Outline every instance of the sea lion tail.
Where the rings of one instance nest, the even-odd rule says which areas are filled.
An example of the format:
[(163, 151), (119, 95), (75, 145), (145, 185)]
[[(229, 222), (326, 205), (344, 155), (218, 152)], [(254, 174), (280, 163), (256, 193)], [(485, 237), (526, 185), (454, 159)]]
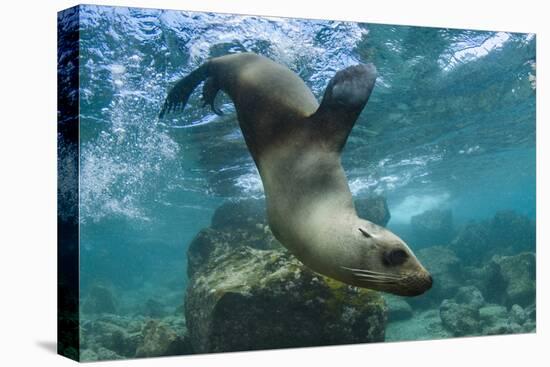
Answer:
[(221, 115), (221, 111), (214, 106), (214, 100), (216, 95), (220, 88), (214, 78), (210, 77), (211, 62), (206, 62), (186, 76), (178, 81), (171, 89), (168, 94), (159, 115), (160, 120), (168, 113), (175, 111), (182, 111), (187, 103), (189, 98), (192, 93), (201, 82), (207, 80), (203, 89), (203, 97), (205, 104), (209, 104), (214, 112)]

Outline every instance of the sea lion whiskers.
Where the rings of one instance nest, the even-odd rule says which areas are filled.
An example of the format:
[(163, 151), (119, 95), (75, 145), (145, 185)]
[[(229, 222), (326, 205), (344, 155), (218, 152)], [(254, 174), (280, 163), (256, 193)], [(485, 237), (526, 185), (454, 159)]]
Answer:
[(394, 285), (398, 284), (398, 282), (394, 280), (375, 279), (365, 278), (358, 276), (356, 276), (356, 280), (357, 280), (360, 282), (375, 284)]
[(391, 285), (397, 285), (401, 281), (406, 278), (403, 274), (395, 275), (387, 273), (383, 273), (361, 269), (350, 268), (341, 266), (341, 268), (350, 272), (357, 281), (364, 283)]
[(344, 267), (340, 267), (345, 270), (347, 270), (353, 273), (354, 274), (358, 274), (374, 276), (379, 276), (388, 278), (392, 278), (397, 280), (405, 278), (403, 274), (399, 274), (395, 275), (396, 274), (385, 273), (373, 271), (365, 269), (361, 269)]
[(364, 278), (371, 277), (369, 278), (383, 279), (394, 280), (398, 281), (402, 280), (406, 278), (406, 276), (402, 275), (403, 276), (385, 275), (376, 275), (363, 273), (357, 272), (352, 273), (357, 276), (364, 277)]
[(390, 281), (399, 281), (403, 279), (405, 278), (403, 277), (398, 278), (392, 277), (385, 277), (381, 276), (367, 275), (359, 273), (353, 273), (354, 276), (358, 278), (365, 279), (379, 280)]

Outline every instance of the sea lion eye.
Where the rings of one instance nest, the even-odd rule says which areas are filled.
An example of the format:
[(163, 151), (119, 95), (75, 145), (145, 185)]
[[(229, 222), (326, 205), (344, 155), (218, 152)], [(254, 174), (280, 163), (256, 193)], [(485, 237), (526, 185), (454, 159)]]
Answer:
[(385, 252), (383, 256), (383, 261), (385, 265), (390, 266), (395, 266), (400, 265), (404, 263), (408, 257), (407, 253), (404, 250), (400, 249), (396, 249)]

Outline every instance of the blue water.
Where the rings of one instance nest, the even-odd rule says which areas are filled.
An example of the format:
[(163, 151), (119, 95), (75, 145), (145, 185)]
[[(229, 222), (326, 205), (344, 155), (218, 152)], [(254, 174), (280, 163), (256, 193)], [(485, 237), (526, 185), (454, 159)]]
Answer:
[(535, 36), (528, 34), (414, 27), (156, 10), (86, 6), (81, 8), (80, 81), (80, 144), (81, 286), (83, 298), (94, 283), (108, 286), (117, 296), (119, 314), (132, 314), (140, 300), (154, 298), (173, 308), (183, 304), (186, 285), (186, 247), (200, 229), (209, 226), (213, 211), (228, 199), (263, 198), (261, 181), (238, 128), (233, 105), (225, 95), (218, 98), (217, 103), (225, 113), (221, 118), (201, 106), (198, 92), (192, 96), (184, 113), (159, 123), (157, 117), (162, 102), (172, 84), (210, 57), (249, 50), (267, 56), (297, 72), (319, 99), (334, 72), (356, 63), (374, 62), (380, 75), (373, 93), (351, 134), (343, 153), (343, 163), (355, 198), (381, 194), (387, 199), (392, 218), (387, 226), (408, 239), (410, 247), (417, 250), (413, 235), (406, 235), (411, 217), (431, 209), (451, 209), (456, 228), (470, 221), (490, 219), (500, 210), (511, 210), (534, 221), (535, 215)]

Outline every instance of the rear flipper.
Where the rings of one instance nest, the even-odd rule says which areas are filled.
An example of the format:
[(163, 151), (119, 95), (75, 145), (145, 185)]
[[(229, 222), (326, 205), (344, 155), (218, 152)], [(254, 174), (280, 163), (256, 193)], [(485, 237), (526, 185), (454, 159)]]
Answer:
[(375, 83), (377, 75), (376, 68), (371, 64), (361, 64), (349, 67), (336, 73), (327, 86), (322, 102), (317, 111), (310, 117), (326, 138), (331, 146), (335, 149), (341, 152), (346, 142), (347, 138), (359, 115), (363, 109), (369, 98)]

